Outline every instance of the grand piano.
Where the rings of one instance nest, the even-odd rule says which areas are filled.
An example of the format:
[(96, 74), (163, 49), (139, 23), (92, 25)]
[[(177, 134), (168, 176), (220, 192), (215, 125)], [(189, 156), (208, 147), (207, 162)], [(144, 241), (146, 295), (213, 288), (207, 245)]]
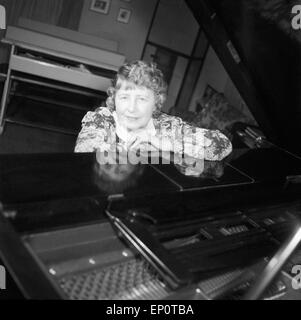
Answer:
[[(220, 299), (300, 299), (301, 295), (294, 277), (294, 266), (301, 264), (300, 236), (301, 202), (301, 158), (295, 144), (285, 142), (277, 125), (277, 116), (270, 118), (266, 117), (265, 99), (261, 99), (259, 84), (248, 69), (248, 61), (240, 47), (239, 37), (229, 37), (232, 28), (225, 29), (227, 12), (216, 2), (199, 1), (186, 1), (208, 36), (240, 92), (254, 113), (264, 135), (253, 128), (241, 126), (236, 130), (236, 141), (232, 154), (221, 162), (205, 162), (203, 173), (194, 175), (186, 164), (165, 164), (161, 158), (149, 159), (148, 164), (99, 165), (96, 154), (66, 154), (0, 155), (0, 256), (7, 271), (7, 289), (4, 295), (36, 299), (108, 300), (181, 299), (201, 300)], [(286, 137), (292, 137), (293, 130), (286, 133)], [(224, 6), (232, 1), (219, 1)]]

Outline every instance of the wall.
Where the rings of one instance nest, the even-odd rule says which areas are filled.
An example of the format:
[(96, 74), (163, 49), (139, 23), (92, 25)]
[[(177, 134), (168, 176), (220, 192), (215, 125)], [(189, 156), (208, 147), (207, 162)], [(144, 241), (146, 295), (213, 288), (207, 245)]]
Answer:
[(195, 91), (190, 103), (190, 110), (194, 112), (196, 105), (196, 101), (202, 98), (205, 89), (207, 85), (209, 85), (219, 92), (224, 92), (225, 87), (229, 77), (228, 76), (222, 64), (211, 46), (207, 53), (204, 63), (203, 68), (198, 81)]
[(224, 90), (224, 94), (230, 104), (234, 106), (250, 119), (252, 119), (254, 124), (256, 124), (256, 121), (251, 112), (240, 95), (238, 91), (230, 78), (228, 76), (227, 81)]
[(191, 54), (198, 30), (199, 26), (192, 13), (186, 4), (184, 0), (161, 0), (158, 9), (150, 35), (150, 41), (176, 51), (189, 55)]
[[(108, 14), (103, 14), (90, 10), (92, 0), (85, 0), (82, 12), (78, 31), (81, 33), (101, 38), (108, 41), (117, 42), (118, 49), (118, 53), (125, 55), (127, 60), (132, 60), (141, 58), (142, 53), (156, 4), (158, 0), (134, 0), (127, 2), (120, 0), (111, 0), (110, 8)], [(122, 23), (117, 21), (117, 16), (120, 8), (131, 9), (131, 17), (128, 24)], [(6, 60), (6, 52), (3, 52), (1, 62)], [(64, 38), (59, 33), (58, 36)]]
[[(150, 34), (149, 39), (155, 46), (149, 44), (146, 49), (143, 59), (147, 61), (153, 61), (152, 55), (156, 54), (156, 49), (155, 45), (162, 46), (176, 52), (175, 54), (181, 53), (190, 56), (192, 52), (195, 41), (199, 28), (199, 26), (190, 10), (187, 6), (184, 0), (160, 0), (156, 14)], [(167, 100), (162, 111), (168, 112), (171, 107), (175, 106), (185, 73), (188, 62), (187, 57), (183, 57), (179, 54), (177, 59), (169, 85), (168, 95)], [(160, 56), (156, 58), (160, 61)], [(171, 52), (172, 56), (175, 53)]]
[(196, 104), (198, 100), (202, 98), (207, 85), (209, 85), (219, 92), (223, 93), (230, 105), (234, 106), (249, 118), (253, 120), (254, 124), (256, 122), (251, 113), (249, 109), (241, 97), (237, 89), (228, 75), (221, 62), (212, 47), (210, 47), (206, 56), (202, 71), (200, 76), (194, 93), (191, 99), (190, 106), (190, 111), (195, 111)]
[(107, 51), (118, 52), (118, 42), (93, 36), (69, 29), (57, 26), (36, 21), (21, 17), (18, 20), (18, 27), (35, 31), (49, 35), (54, 37), (63, 39), (91, 47), (107, 50)]
[[(133, 0), (130, 2), (125, 2), (121, 0), (112, 0), (108, 14), (103, 14), (96, 12), (90, 10), (91, 0), (85, 0), (79, 28), (79, 32), (101, 37), (107, 39), (118, 41), (119, 45), (119, 53), (124, 54), (127, 60), (131, 60), (140, 59), (156, 4), (157, 0)], [(130, 20), (128, 24), (125, 24), (117, 21), (117, 16), (120, 8), (127, 8), (132, 11)]]

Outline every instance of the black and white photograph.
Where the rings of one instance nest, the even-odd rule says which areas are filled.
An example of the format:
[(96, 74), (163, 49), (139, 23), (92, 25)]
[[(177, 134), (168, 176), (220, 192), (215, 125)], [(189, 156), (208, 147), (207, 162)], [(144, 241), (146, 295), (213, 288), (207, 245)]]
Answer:
[(295, 0), (0, 0), (0, 300), (98, 300), (97, 315), (101, 319), (171, 317), (182, 315), (199, 320), (204, 312), (201, 300), (301, 300), (301, 2)]
[(117, 20), (118, 21), (126, 24), (129, 23), (131, 15), (131, 10), (129, 10), (124, 8), (120, 8), (118, 13)]
[(110, 6), (110, 4), (111, 0), (92, 0), (90, 10), (95, 11), (99, 13), (108, 14)]

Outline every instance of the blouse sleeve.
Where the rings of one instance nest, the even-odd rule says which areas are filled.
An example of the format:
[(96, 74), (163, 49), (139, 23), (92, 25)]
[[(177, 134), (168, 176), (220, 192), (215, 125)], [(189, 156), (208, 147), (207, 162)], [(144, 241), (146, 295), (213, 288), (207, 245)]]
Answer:
[(211, 130), (195, 127), (186, 123), (187, 122), (182, 122), (182, 129), (181, 127), (182, 134), (182, 138), (183, 152), (189, 156), (195, 158), (208, 160), (213, 161), (219, 161), (229, 155), (232, 151), (232, 145), (229, 139), (223, 134), (217, 130)]
[(108, 110), (101, 110), (105, 108), (100, 108), (93, 112), (89, 111), (82, 120), (82, 127), (77, 139), (74, 152), (94, 152), (99, 149), (100, 150), (108, 150), (110, 147), (111, 126), (109, 121), (106, 118)]

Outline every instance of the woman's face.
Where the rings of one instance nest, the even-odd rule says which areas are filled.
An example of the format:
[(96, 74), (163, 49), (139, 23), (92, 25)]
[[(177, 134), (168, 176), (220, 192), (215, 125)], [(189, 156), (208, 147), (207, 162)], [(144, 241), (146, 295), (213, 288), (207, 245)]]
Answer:
[(155, 95), (153, 91), (145, 87), (140, 87), (133, 84), (127, 81), (123, 81), (120, 89), (116, 91), (115, 100), (116, 112), (119, 122), (123, 127), (129, 131), (133, 131), (141, 129), (146, 127), (152, 116), (153, 112), (155, 109)]

